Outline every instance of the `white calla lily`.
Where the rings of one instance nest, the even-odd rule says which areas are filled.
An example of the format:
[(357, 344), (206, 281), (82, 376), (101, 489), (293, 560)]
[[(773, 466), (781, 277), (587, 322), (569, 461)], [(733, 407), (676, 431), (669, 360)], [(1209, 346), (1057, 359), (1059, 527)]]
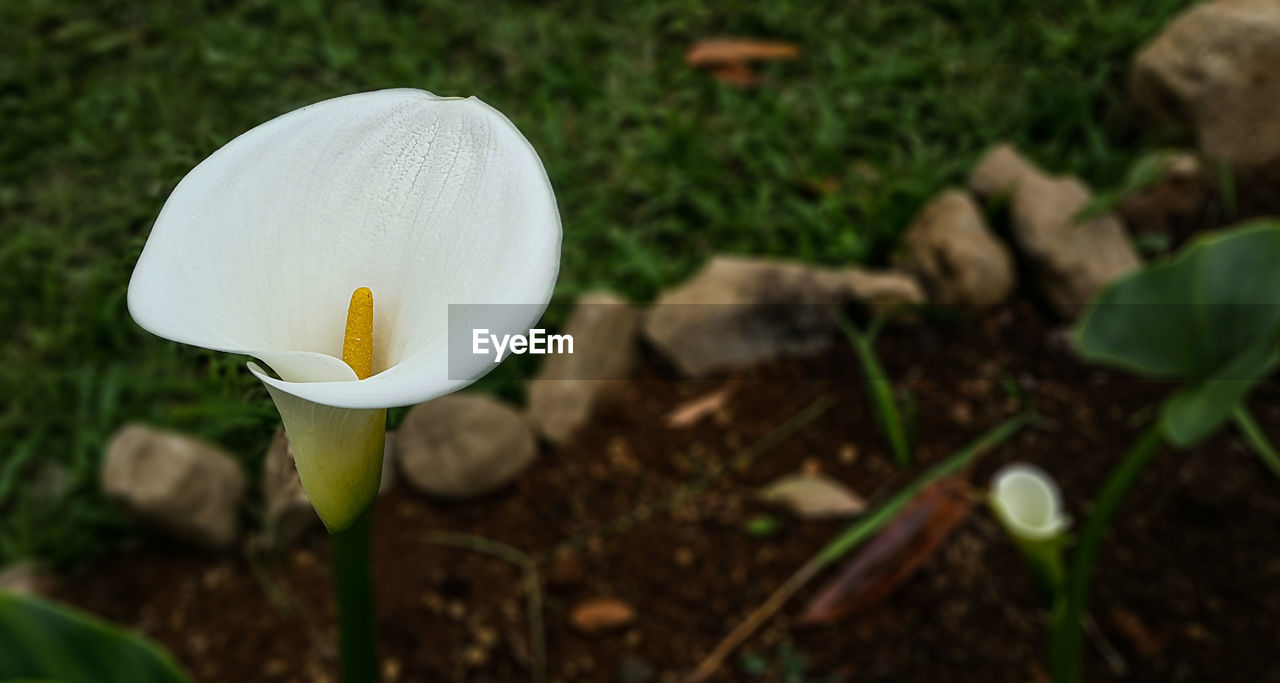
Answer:
[[(494, 367), (489, 357), (449, 374), (449, 304), (524, 304), (485, 309), (511, 330), (533, 326), (548, 304), (558, 271), (561, 229), (551, 185), (535, 150), (506, 117), (476, 98), (441, 98), (420, 90), (396, 89), (345, 96), (297, 109), (240, 135), (195, 167), (175, 188), (156, 221), (128, 286), (130, 315), (146, 330), (174, 341), (257, 358), (279, 375), (274, 377), (252, 362), (248, 368), (267, 386), (289, 432), (302, 483), (331, 532), (344, 528), (367, 507), (378, 487), (386, 408), (425, 401), (458, 390)], [(341, 358), (348, 300), (359, 287), (369, 287), (377, 304), (373, 322), (373, 376), (361, 380)]]
[(1019, 463), (1004, 467), (994, 476), (991, 487), (991, 502), (997, 515), (1010, 533), (1024, 541), (1043, 541), (1052, 539), (1062, 534), (1069, 525), (1069, 518), (1064, 515), (1060, 492), (1054, 480), (1041, 469), (1032, 465)]
[(1044, 595), (1052, 601), (1058, 596), (1065, 577), (1062, 551), (1070, 521), (1064, 512), (1061, 495), (1052, 477), (1038, 467), (1021, 462), (1003, 467), (992, 479), (989, 501), (989, 505), (1017, 545)]

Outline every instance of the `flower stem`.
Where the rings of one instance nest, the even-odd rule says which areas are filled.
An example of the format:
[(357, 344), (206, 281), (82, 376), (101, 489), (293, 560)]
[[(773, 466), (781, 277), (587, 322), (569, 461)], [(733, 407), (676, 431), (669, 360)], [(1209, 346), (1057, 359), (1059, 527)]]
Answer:
[(1054, 683), (1075, 683), (1081, 679), (1082, 621), (1087, 606), (1091, 577), (1104, 533), (1127, 493), (1162, 444), (1162, 434), (1158, 422), (1146, 430), (1109, 475), (1080, 534), (1079, 542), (1074, 551), (1070, 570), (1066, 578), (1065, 588), (1054, 611), (1050, 643), (1050, 669)]
[(373, 589), (371, 575), (370, 508), (364, 511), (349, 528), (332, 534), (334, 574), (340, 633), (340, 648), (343, 683), (376, 683), (379, 677), (376, 644)]
[(1238, 428), (1263, 462), (1276, 476), (1280, 478), (1280, 455), (1271, 444), (1262, 430), (1246, 407), (1242, 402), (1233, 410), (1233, 418)]

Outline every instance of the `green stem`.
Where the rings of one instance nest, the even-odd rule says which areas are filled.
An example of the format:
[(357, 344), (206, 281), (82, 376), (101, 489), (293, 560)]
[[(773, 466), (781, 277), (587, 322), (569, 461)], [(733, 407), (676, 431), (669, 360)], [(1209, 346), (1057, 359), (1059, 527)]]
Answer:
[(1158, 422), (1146, 430), (1109, 475), (1080, 534), (1059, 606), (1054, 611), (1050, 644), (1050, 669), (1055, 683), (1077, 683), (1081, 677), (1083, 632), (1081, 625), (1087, 605), (1092, 572), (1105, 531), (1126, 495), (1162, 444), (1161, 430)]
[(1280, 456), (1270, 442), (1245, 405), (1241, 402), (1234, 410), (1232, 416), (1238, 428), (1263, 462), (1276, 476), (1280, 478)]
[(371, 508), (368, 508), (346, 529), (332, 534), (334, 573), (340, 632), (340, 651), (344, 683), (377, 683), (379, 676), (376, 643), (373, 588), (371, 574), (370, 530)]
[(884, 317), (877, 316), (871, 323), (868, 333), (864, 334), (848, 319), (841, 319), (839, 323), (849, 340), (859, 359), (866, 377), (866, 387), (878, 422), (890, 447), (894, 460), (900, 469), (907, 469), (911, 463), (911, 445), (893, 393), (893, 387), (874, 353), (874, 342), (884, 323)]
[(1031, 572), (1039, 589), (1048, 602), (1053, 603), (1061, 592), (1066, 573), (1062, 554), (1063, 538), (1059, 536), (1048, 540), (1025, 540), (1014, 537), (1014, 540)]

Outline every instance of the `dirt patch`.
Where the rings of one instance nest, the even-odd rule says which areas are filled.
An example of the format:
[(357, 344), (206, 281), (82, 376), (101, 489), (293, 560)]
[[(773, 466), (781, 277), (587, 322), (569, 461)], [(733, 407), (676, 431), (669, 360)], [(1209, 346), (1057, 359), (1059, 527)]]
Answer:
[[(737, 623), (842, 526), (787, 520), (779, 536), (766, 540), (745, 532), (746, 521), (763, 510), (753, 490), (783, 474), (816, 467), (878, 502), (909, 480), (894, 469), (859, 382), (856, 359), (848, 346), (837, 340), (823, 353), (706, 381), (682, 381), (652, 358), (609, 398), (590, 427), (561, 449), (548, 450), (514, 487), (482, 500), (455, 505), (437, 504), (400, 489), (377, 502), (374, 544), (380, 638), (387, 680), (528, 681), (530, 648), (520, 570), (484, 554), (427, 543), (423, 534), (442, 529), (490, 538), (542, 558), (549, 679), (567, 681), (642, 680), (646, 666), (668, 681), (689, 670)], [(1161, 453), (1137, 485), (1102, 551), (1091, 609), (1104, 640), (1116, 649), (1128, 672), (1122, 677), (1090, 648), (1086, 680), (1276, 680), (1274, 615), (1280, 614), (1280, 487), (1231, 429), (1194, 450)], [(1042, 428), (1023, 432), (980, 462), (973, 480), (983, 486), (997, 466), (1017, 459), (1037, 463), (1058, 478), (1075, 520), (1136, 434), (1144, 413), (1169, 387), (1080, 366), (1072, 359), (1052, 321), (1024, 301), (973, 318), (886, 331), (878, 346), (885, 369), (915, 397), (918, 472), (1029, 403), (1047, 418)], [(972, 515), (908, 583), (881, 605), (833, 627), (798, 629), (791, 624), (821, 578), (760, 631), (721, 672), (721, 680), (781, 679), (802, 670), (805, 679), (1026, 681), (1044, 679), (1045, 614), (1014, 549), (986, 513)], [(284, 557), (266, 560), (199, 554), (151, 541), (64, 577), (57, 597), (148, 633), (169, 648), (201, 681), (335, 680), (327, 540), (316, 534)], [(822, 414), (781, 443), (672, 507), (600, 536), (601, 526), (710, 472), (824, 396), (833, 402)], [(597, 597), (619, 598), (636, 608), (637, 621), (621, 630), (589, 638), (568, 624), (573, 605)], [(667, 429), (664, 418), (677, 404), (728, 385), (733, 389), (723, 410), (688, 430)], [(1255, 393), (1252, 406), (1271, 438), (1280, 441), (1280, 388), (1274, 380)], [(552, 552), (569, 540), (576, 549), (567, 555)]]

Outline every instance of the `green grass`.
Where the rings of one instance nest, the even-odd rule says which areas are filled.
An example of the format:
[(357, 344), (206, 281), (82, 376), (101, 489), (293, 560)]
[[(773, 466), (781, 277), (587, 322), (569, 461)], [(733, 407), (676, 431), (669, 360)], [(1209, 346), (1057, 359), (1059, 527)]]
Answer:
[[(410, 85), (443, 94), (476, 94), (508, 115), (540, 151), (556, 189), (566, 230), (560, 299), (603, 286), (642, 301), (689, 274), (713, 251), (779, 255), (830, 264), (883, 263), (915, 210), (939, 188), (961, 181), (981, 150), (998, 139), (1013, 139), (1049, 168), (1079, 173), (1098, 186), (1116, 185), (1143, 148), (1123, 106), (1123, 78), (1129, 56), (1187, 1), (1102, 2), (990, 0), (738, 3), (660, 2), (422, 3), (344, 4), (211, 1), (149, 3), (12, 0), (0, 4), (0, 327), (6, 335), (0, 381), (0, 560), (29, 554), (67, 562), (92, 555), (135, 529), (96, 493), (96, 470), (106, 438), (124, 421), (138, 419), (191, 432), (226, 445), (251, 465), (258, 463), (276, 419), (266, 394), (235, 359), (184, 347), (143, 334), (128, 318), (124, 304), (127, 279), (155, 214), (181, 175), (220, 145), (258, 123), (309, 102), (361, 90)], [(765, 85), (740, 92), (684, 65), (684, 51), (697, 38), (718, 35), (758, 36), (794, 41), (805, 49), (800, 60), (764, 66)], [(491, 386), (507, 392), (529, 365), (513, 364)], [(837, 190), (822, 196), (807, 188), (834, 179)], [(32, 481), (64, 478), (63, 493)]]

